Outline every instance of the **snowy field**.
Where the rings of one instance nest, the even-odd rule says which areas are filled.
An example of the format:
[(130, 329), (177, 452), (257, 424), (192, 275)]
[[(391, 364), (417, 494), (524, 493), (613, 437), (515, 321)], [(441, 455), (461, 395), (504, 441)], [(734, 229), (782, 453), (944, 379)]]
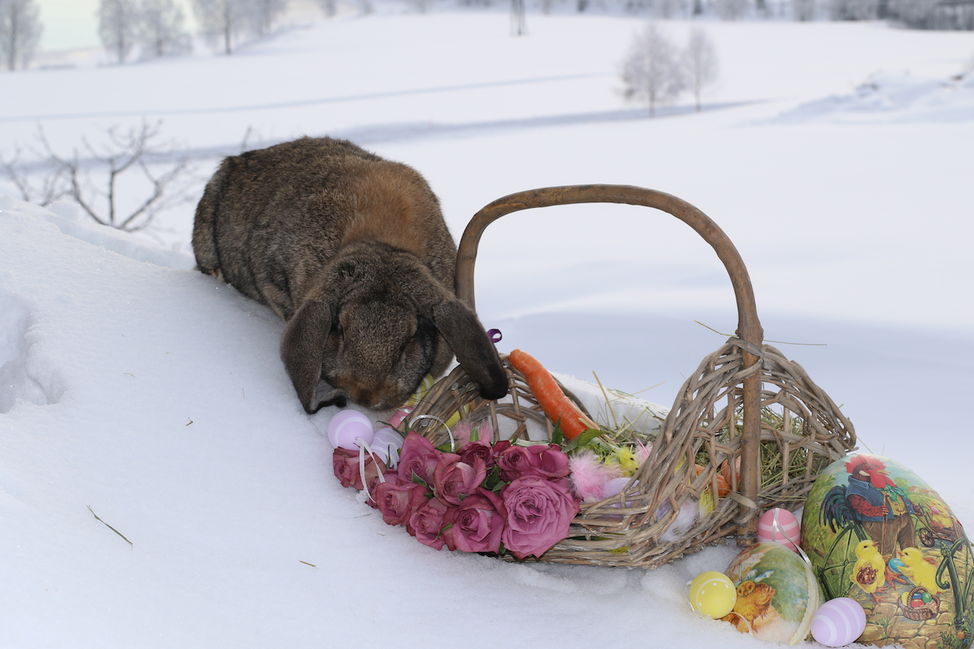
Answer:
[[(974, 306), (971, 271), (974, 79), (957, 77), (974, 55), (971, 34), (902, 31), (877, 24), (705, 23), (720, 56), (721, 76), (698, 114), (686, 98), (650, 117), (644, 106), (623, 104), (617, 72), (631, 35), (642, 25), (637, 18), (528, 15), (528, 37), (509, 37), (506, 13), (346, 16), (296, 29), (225, 58), (200, 51), (191, 57), (123, 66), (97, 65), (98, 55), (79, 56), (74, 67), (0, 75), (0, 154), (30, 141), (36, 124), (63, 154), (110, 126), (162, 119), (163, 133), (194, 159), (194, 201), (221, 154), (237, 152), (247, 129), (255, 146), (307, 134), (341, 136), (421, 170), (436, 191), (456, 237), (479, 207), (504, 194), (540, 186), (595, 182), (636, 184), (677, 194), (710, 214), (735, 241), (748, 265), (767, 339), (811, 344), (778, 346), (808, 370), (853, 420), (863, 447), (901, 461), (938, 489), (960, 519), (974, 525), (970, 396), (974, 391)], [(761, 646), (727, 625), (698, 618), (686, 606), (685, 583), (703, 569), (724, 570), (736, 548), (716, 547), (653, 571), (521, 565), (430, 550), (390, 526), (335, 481), (324, 431), (332, 409), (306, 417), (276, 356), (281, 327), (268, 310), (191, 269), (192, 202), (167, 211), (145, 232), (127, 236), (93, 225), (71, 205), (31, 206), (0, 190), (0, 649), (355, 647), (642, 647)], [(558, 371), (624, 388), (667, 407), (686, 374), (724, 339), (693, 320), (727, 333), (736, 327), (730, 285), (711, 250), (675, 219), (640, 208), (578, 206), (512, 214), (488, 229), (479, 252), (477, 306), (485, 326), (503, 329), (502, 351), (524, 348)], [(689, 25), (669, 21), (662, 26), (681, 43)]]

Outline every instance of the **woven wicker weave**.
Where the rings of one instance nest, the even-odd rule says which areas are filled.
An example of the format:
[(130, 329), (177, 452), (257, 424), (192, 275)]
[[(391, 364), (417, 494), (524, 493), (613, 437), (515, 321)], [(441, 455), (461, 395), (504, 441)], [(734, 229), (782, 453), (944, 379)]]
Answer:
[[(731, 535), (752, 538), (760, 511), (771, 506), (799, 507), (820, 470), (855, 447), (855, 434), (849, 421), (801, 367), (785, 358), (777, 349), (764, 344), (749, 278), (739, 253), (721, 229), (697, 208), (669, 194), (631, 186), (591, 185), (547, 188), (513, 194), (489, 204), (473, 217), (461, 239), (458, 256), (457, 295), (474, 309), (473, 275), (477, 249), (483, 230), (493, 221), (513, 211), (575, 203), (626, 203), (660, 209), (687, 223), (713, 247), (729, 274), (737, 301), (739, 324), (737, 335), (704, 359), (681, 388), (648, 457), (623, 492), (602, 502), (583, 504), (567, 537), (542, 556), (540, 560), (558, 563), (654, 567)], [(493, 431), (514, 429), (515, 436), (526, 436), (526, 421), (533, 420), (550, 426), (522, 376), (504, 359), (512, 392), (501, 402), (481, 400), (476, 386), (459, 367), (438, 382), (417, 405), (404, 427), (419, 431), (438, 445), (450, 440), (445, 422), (458, 413), (469, 420), (490, 419)], [(666, 534), (685, 501), (712, 498), (714, 508), (681, 534)], [(719, 497), (717, 478), (722, 469), (730, 484), (730, 493)]]

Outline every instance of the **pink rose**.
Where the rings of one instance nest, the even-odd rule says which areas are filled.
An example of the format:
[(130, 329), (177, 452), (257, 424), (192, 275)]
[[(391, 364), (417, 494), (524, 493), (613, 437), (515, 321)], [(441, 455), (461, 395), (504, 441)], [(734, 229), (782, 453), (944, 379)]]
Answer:
[(474, 458), (480, 458), (488, 469), (492, 464), (492, 447), (487, 443), (478, 441), (469, 443), (459, 452), (460, 460), (470, 465), (474, 465)]
[(409, 517), (406, 526), (408, 532), (416, 537), (418, 541), (437, 550), (442, 549), (444, 542), (441, 533), (444, 526), (444, 522), (450, 507), (438, 499), (432, 498), (418, 506)]
[(563, 452), (559, 446), (554, 444), (547, 445), (537, 445), (528, 447), (531, 457), (531, 463), (534, 470), (538, 472), (541, 476), (548, 478), (562, 478), (568, 476), (570, 471), (569, 466), (569, 459), (567, 454)]
[(378, 508), (376, 497), (376, 487), (391, 478), (398, 481), (398, 476), (395, 470), (388, 469), (380, 476), (378, 473), (374, 476), (370, 476), (366, 483), (368, 498), (366, 504), (373, 508)]
[[(363, 490), (363, 477), (359, 462), (359, 451), (336, 447), (333, 453), (333, 468), (336, 476), (343, 487), (353, 487), (358, 490)], [(377, 478), (378, 474), (386, 470), (385, 465), (370, 454), (366, 454), (364, 475), (366, 483), (374, 482)]]
[(467, 552), (498, 552), (507, 515), (503, 501), (497, 494), (482, 488), (474, 494), (464, 499), (460, 505), (449, 513), (447, 520), (448, 526), (443, 537), (449, 549)]
[(434, 470), (442, 455), (451, 455), (455, 460), (459, 457), (451, 454), (444, 454), (434, 448), (431, 442), (414, 431), (409, 431), (400, 450), (399, 461), (397, 469), (400, 480), (411, 482), (415, 475), (432, 486)]
[(505, 481), (512, 481), (531, 472), (531, 456), (527, 448), (521, 446), (509, 444), (498, 452), (495, 446), (495, 453), (496, 463), (500, 470), (500, 476)]
[(545, 478), (559, 478), (566, 477), (569, 473), (569, 458), (557, 445), (538, 444), (529, 446), (510, 445), (502, 450), (496, 456), (501, 478), (506, 481), (512, 481), (518, 478), (534, 475)]
[(403, 481), (396, 473), (390, 472), (385, 475), (386, 481), (376, 485), (374, 496), (376, 507), (381, 513), (384, 521), (390, 525), (402, 525), (420, 505), (427, 500), (426, 488), (411, 481)]
[(515, 480), (503, 490), (503, 501), (507, 511), (507, 526), (502, 535), (503, 544), (519, 559), (532, 555), (539, 557), (555, 544), (566, 537), (572, 520), (579, 511), (579, 505), (571, 493), (570, 482), (566, 479), (550, 480), (537, 476), (526, 476)]
[(484, 461), (478, 457), (472, 457), (472, 465), (459, 460), (459, 456), (451, 454), (442, 454), (434, 472), (433, 481), (434, 493), (448, 504), (457, 505), (466, 497), (478, 489), (486, 476), (486, 467)]

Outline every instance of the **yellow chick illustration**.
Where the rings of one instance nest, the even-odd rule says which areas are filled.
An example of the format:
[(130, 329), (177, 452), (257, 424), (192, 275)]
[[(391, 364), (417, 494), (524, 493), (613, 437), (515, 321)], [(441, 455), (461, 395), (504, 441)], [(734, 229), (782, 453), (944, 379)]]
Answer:
[(859, 543), (855, 549), (857, 560), (854, 566), (850, 579), (865, 592), (872, 596), (873, 600), (878, 604), (879, 598), (875, 593), (885, 585), (885, 561), (879, 552), (876, 542), (870, 540), (866, 540)]
[(937, 584), (936, 576), (937, 566), (934, 560), (924, 557), (921, 550), (915, 547), (911, 547), (902, 550), (900, 554), (903, 564), (900, 571), (916, 585), (925, 589), (933, 595), (943, 590)]

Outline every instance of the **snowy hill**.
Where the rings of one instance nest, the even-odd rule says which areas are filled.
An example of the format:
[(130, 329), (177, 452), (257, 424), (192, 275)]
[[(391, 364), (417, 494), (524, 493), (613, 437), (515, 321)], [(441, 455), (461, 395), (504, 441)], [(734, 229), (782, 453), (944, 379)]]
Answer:
[[(947, 94), (940, 82), (907, 83), (904, 76), (872, 77), (890, 102), (879, 117), (847, 98), (836, 113), (817, 104), (829, 97), (857, 97), (854, 88), (878, 70), (910, 70), (911, 79), (948, 80), (971, 56), (969, 34), (910, 33), (874, 25), (708, 24), (721, 56), (722, 80), (700, 115), (681, 102), (652, 119), (618, 97), (617, 65), (638, 19), (529, 16), (529, 37), (511, 39), (505, 14), (442, 14), (338, 20), (291, 33), (230, 58), (205, 56), (133, 66), (41, 71), (3, 76), (0, 142), (20, 142), (34, 122), (42, 123), (54, 146), (67, 147), (104, 125), (162, 116), (166, 131), (196, 153), (200, 186), (217, 162), (213, 150), (232, 151), (249, 124), (267, 141), (308, 133), (352, 136), (381, 154), (422, 170), (440, 196), (455, 235), (483, 203), (534, 186), (591, 182), (633, 183), (676, 193), (708, 211), (737, 243), (750, 270), (768, 339), (827, 345), (777, 345), (807, 368), (853, 420), (864, 447), (904, 462), (940, 491), (962, 521), (974, 521), (974, 489), (966, 479), (974, 444), (966, 405), (974, 388), (969, 146), (974, 132), (966, 90)], [(188, 243), (192, 204), (169, 210), (146, 234), (124, 235), (93, 225), (64, 203), (48, 211), (0, 194), (0, 646), (4, 649), (354, 647), (589, 647), (601, 645), (756, 648), (758, 641), (691, 613), (685, 602), (685, 582), (702, 569), (724, 569), (736, 548), (717, 547), (653, 571), (522, 565), (431, 551), (382, 520), (333, 478), (324, 430), (333, 410), (306, 416), (276, 355), (281, 326), (268, 310), (194, 270)], [(668, 406), (683, 377), (723, 339), (692, 320), (729, 332), (735, 325), (729, 284), (709, 249), (672, 218), (620, 206), (582, 206), (510, 215), (486, 232), (478, 266), (478, 310), (486, 325), (504, 330), (503, 351), (522, 346), (559, 371), (630, 390), (658, 386), (641, 396)], [(668, 23), (676, 35), (688, 25)]]

